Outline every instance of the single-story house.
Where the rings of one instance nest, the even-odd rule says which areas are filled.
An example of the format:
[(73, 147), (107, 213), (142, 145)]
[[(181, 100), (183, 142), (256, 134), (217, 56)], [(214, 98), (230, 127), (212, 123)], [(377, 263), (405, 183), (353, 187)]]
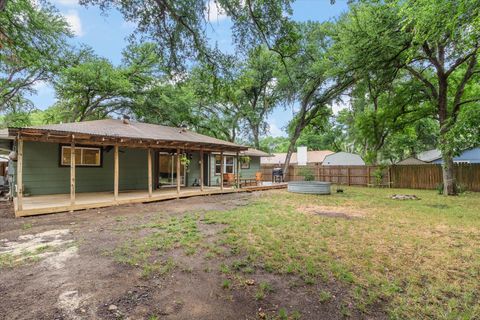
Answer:
[(427, 164), (429, 163), (418, 159), (414, 157), (410, 157), (396, 163), (396, 165), (420, 165)]
[(324, 166), (346, 166), (365, 165), (365, 163), (361, 156), (357, 154), (345, 152), (338, 152), (327, 155), (324, 160), (323, 163)]
[[(418, 164), (443, 164), (443, 160), (442, 158), (441, 151), (437, 149), (433, 149), (423, 152), (419, 153), (416, 157), (410, 157), (401, 161), (397, 163), (397, 165)], [(480, 163), (480, 147), (476, 147), (465, 150), (459, 155), (454, 157), (454, 163), (468, 163), (466, 164), (475, 163)]]
[[(256, 173), (260, 171), (260, 158), (269, 154), (251, 148), (200, 134), (184, 129), (124, 120), (106, 119), (102, 120), (47, 125), (21, 128), (8, 128), (8, 134), (0, 135), (0, 144), (7, 146), (13, 151), (10, 155), (9, 172), (16, 215), (20, 216), (92, 208), (127, 203), (155, 201), (193, 195), (232, 192), (257, 180)], [(235, 182), (225, 186), (225, 176), (229, 176)]]
[[(299, 146), (296, 152), (292, 153), (290, 160), (290, 165), (320, 165), (323, 163), (326, 156), (335, 153), (332, 151), (328, 150), (308, 151)], [(266, 157), (261, 157), (261, 165), (277, 165), (282, 166), (285, 162), (286, 157), (287, 153), (274, 153), (270, 156)]]

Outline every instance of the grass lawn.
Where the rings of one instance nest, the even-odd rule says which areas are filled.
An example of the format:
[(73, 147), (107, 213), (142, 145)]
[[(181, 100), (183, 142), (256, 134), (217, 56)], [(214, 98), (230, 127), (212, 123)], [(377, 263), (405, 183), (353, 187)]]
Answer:
[[(204, 222), (215, 224), (226, 224), (220, 242), (245, 255), (250, 268), (261, 268), (272, 273), (300, 275), (307, 284), (329, 280), (333, 277), (350, 288), (355, 307), (367, 313), (375, 306), (385, 308), (392, 319), (418, 319), (422, 318), (443, 319), (472, 319), (480, 317), (480, 194), (470, 193), (455, 197), (443, 197), (432, 191), (360, 188), (348, 187), (345, 192), (328, 196), (301, 195), (282, 192), (264, 193), (252, 203), (229, 211), (210, 211), (205, 213)], [(393, 200), (388, 197), (395, 193), (416, 194), (421, 200)], [(329, 292), (319, 292), (319, 300), (328, 299)]]

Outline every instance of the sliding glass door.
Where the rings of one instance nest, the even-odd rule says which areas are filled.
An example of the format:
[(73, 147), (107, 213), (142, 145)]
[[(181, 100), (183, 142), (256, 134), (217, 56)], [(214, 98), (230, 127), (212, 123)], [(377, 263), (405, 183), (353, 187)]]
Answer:
[[(163, 153), (159, 153), (158, 162), (158, 177), (159, 187), (172, 187), (176, 186), (177, 180), (177, 166), (176, 168), (177, 160), (177, 155), (175, 154)], [(180, 174), (179, 172), (180, 178), (181, 186), (185, 186), (186, 177), (186, 173), (185, 166), (181, 164), (180, 169)]]

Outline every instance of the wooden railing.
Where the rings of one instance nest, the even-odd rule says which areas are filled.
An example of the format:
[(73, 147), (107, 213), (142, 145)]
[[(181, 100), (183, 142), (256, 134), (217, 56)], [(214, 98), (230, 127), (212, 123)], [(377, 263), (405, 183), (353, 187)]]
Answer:
[[(423, 189), (435, 189), (442, 184), (442, 167), (438, 164), (428, 164), (424, 165), (394, 165), (386, 167), (376, 166), (327, 166), (315, 165), (299, 166), (293, 165), (289, 166), (288, 174), (284, 177), (285, 181), (299, 181), (304, 180), (304, 175), (305, 171), (309, 171), (316, 181), (325, 181), (343, 185), (362, 186), (379, 186), (400, 188)], [(457, 183), (465, 190), (474, 191), (480, 191), (480, 164), (455, 164), (454, 170)], [(262, 165), (261, 170), (264, 181), (271, 181), (272, 177), (272, 170), (277, 165)]]

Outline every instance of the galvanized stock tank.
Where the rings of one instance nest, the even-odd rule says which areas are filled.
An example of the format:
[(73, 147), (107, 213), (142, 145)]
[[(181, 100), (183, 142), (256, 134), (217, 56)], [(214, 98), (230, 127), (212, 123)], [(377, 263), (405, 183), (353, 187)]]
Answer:
[(289, 181), (288, 184), (288, 191), (296, 193), (315, 194), (331, 194), (331, 182), (311, 181)]

